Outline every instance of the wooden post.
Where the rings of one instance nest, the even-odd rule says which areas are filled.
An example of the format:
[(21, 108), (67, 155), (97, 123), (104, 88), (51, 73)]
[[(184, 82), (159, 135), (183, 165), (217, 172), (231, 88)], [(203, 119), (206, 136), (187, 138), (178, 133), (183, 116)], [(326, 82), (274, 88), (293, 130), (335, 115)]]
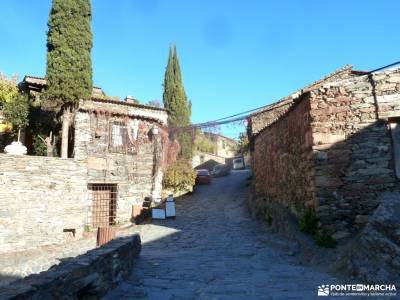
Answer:
[(97, 233), (97, 246), (101, 246), (107, 243), (116, 237), (116, 232), (115, 227), (99, 227)]

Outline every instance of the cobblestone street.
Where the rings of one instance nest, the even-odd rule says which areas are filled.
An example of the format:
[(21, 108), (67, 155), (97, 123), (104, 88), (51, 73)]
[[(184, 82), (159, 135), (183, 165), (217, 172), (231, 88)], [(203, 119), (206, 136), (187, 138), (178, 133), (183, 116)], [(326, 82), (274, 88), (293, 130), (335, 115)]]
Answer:
[(142, 225), (140, 230), (143, 244), (142, 252), (130, 278), (108, 293), (104, 299), (135, 299), (139, 298), (154, 299), (281, 299), (317, 299), (317, 285), (338, 282), (328, 275), (306, 267), (297, 265), (291, 254), (292, 245), (270, 231), (265, 224), (250, 219), (244, 204), (246, 193), (246, 179), (249, 174), (245, 171), (239, 171), (226, 177), (214, 179), (210, 186), (200, 186), (193, 195), (177, 201), (177, 220), (160, 221), (149, 225)]

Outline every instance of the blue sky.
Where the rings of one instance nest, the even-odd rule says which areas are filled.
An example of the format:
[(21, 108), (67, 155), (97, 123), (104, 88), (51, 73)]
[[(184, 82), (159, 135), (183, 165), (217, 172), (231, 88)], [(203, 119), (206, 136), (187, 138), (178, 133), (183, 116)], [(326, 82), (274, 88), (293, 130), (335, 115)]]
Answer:
[[(190, 0), (120, 0), (116, 1), (92, 0), (94, 45), (92, 56), (95, 85), (102, 87), (108, 95), (119, 96), (133, 95), (142, 102), (162, 98), (162, 84), (170, 43), (176, 43), (181, 64), (186, 92), (193, 105), (192, 122), (200, 122), (215, 119), (270, 103), (346, 64), (352, 64), (356, 69), (369, 70), (400, 60), (400, 23), (399, 19), (400, 1), (352, 0), (305, 0), (301, 1), (233, 0)], [(7, 74), (18, 73), (21, 79), (25, 74), (45, 76), (47, 19), (51, 0), (2, 0), (0, 6), (0, 70)]]

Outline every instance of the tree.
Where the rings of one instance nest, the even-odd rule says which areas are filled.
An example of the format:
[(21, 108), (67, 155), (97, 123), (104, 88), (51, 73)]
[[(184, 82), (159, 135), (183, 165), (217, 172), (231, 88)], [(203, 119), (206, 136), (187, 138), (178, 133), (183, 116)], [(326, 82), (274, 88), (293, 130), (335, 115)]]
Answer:
[(197, 130), (196, 133), (194, 146), (196, 151), (210, 153), (214, 154), (216, 151), (216, 143), (212, 141), (208, 135), (204, 133), (199, 130)]
[(25, 127), (29, 124), (28, 119), (29, 111), (28, 96), (21, 94), (17, 94), (13, 100), (4, 103), (3, 107), (3, 111), (5, 119), (13, 125), (13, 129), (16, 129), (18, 133), (18, 142), (20, 142), (20, 137), (21, 129)]
[(28, 100), (27, 96), (19, 93), (17, 85), (17, 75), (10, 78), (0, 72), (0, 107), (2, 110), (6, 121), (13, 125), (13, 131), (17, 130), (18, 134), (18, 141), (20, 141), (20, 135), (21, 129), (28, 125), (28, 121), (29, 107)]
[(249, 150), (249, 144), (248, 135), (245, 133), (240, 133), (239, 137), (238, 146), (238, 150), (243, 154), (247, 154)]
[(14, 76), (10, 78), (5, 75), (1, 72), (0, 73), (0, 106), (4, 106), (4, 103), (12, 101), (18, 96), (17, 77), (18, 76)]
[(62, 116), (61, 158), (68, 158), (68, 138), (69, 130), (75, 111), (80, 99), (86, 99), (90, 98), (92, 91), (92, 74), (91, 55), (92, 43), (91, 20), (91, 7), (90, 0), (53, 0), (48, 23), (47, 44), (47, 68), (46, 73), (47, 87), (44, 96), (45, 96), (47, 105), (60, 112)]
[[(165, 107), (169, 113), (169, 126), (173, 128), (176, 127), (182, 127), (190, 125), (191, 109), (191, 104), (189, 103), (184, 89), (179, 61), (176, 49), (176, 45), (172, 48), (170, 48), (168, 62), (165, 73), (164, 84), (163, 102)], [(193, 155), (193, 139), (190, 133), (182, 130), (176, 135), (181, 147), (180, 157), (186, 159), (191, 159)]]

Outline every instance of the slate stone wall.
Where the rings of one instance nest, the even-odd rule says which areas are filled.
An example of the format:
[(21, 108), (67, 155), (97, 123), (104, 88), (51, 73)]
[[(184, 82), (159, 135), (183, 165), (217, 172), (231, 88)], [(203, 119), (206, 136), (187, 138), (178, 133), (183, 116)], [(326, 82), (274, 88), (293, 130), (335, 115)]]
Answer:
[[(80, 103), (80, 109), (75, 116), (75, 134), (74, 155), (75, 159), (87, 161), (88, 173), (88, 183), (105, 184), (117, 184), (117, 224), (128, 223), (132, 215), (132, 206), (136, 204), (142, 204), (145, 197), (161, 195), (154, 195), (155, 186), (161, 186), (162, 176), (154, 176), (157, 172), (156, 165), (161, 164), (162, 157), (155, 156), (156, 152), (162, 154), (162, 146), (159, 142), (160, 136), (152, 134), (152, 128), (157, 128), (161, 131), (162, 126), (166, 125), (167, 115), (166, 111), (133, 107), (119, 104), (98, 101), (98, 102), (89, 101)], [(110, 146), (112, 133), (110, 128), (114, 122), (124, 124), (132, 133), (134, 142), (127, 151), (114, 151)]]
[[(15, 156), (0, 154), (0, 253), (23, 250), (45, 245), (62, 243), (81, 236), (84, 229), (87, 212), (87, 169), (85, 164), (71, 159), (66, 159), (32, 156)], [(75, 229), (75, 238), (71, 232), (64, 232), (64, 229)]]
[(360, 231), (368, 221), (369, 217), (379, 204), (378, 195), (384, 192), (400, 190), (400, 184), (395, 172), (395, 154), (390, 133), (390, 122), (398, 122), (400, 115), (400, 68), (367, 75), (354, 76), (344, 79), (325, 83), (301, 95), (286, 113), (255, 136), (252, 155), (254, 164), (254, 180), (255, 190), (260, 196), (254, 198), (250, 204), (258, 213), (262, 212), (266, 202), (273, 201), (289, 208), (296, 215), (300, 215), (307, 206), (314, 208), (320, 221), (320, 225), (337, 239), (342, 239)]
[(256, 135), (265, 128), (270, 125), (276, 121), (286, 113), (297, 100), (299, 96), (309, 91), (320, 87), (323, 83), (328, 82), (336, 81), (340, 79), (346, 79), (358, 76), (360, 72), (353, 71), (351, 66), (347, 65), (332, 73), (306, 86), (284, 98), (272, 104), (268, 105), (262, 109), (251, 115), (249, 119), (249, 130), (251, 135)]
[(255, 191), (264, 197), (254, 204), (258, 213), (264, 213), (266, 202), (271, 201), (277, 202), (288, 208), (295, 214), (303, 211), (306, 205), (313, 205), (313, 175), (312, 144), (312, 135), (310, 124), (309, 108), (310, 104), (309, 99), (305, 98), (288, 113), (278, 121), (263, 130), (257, 137), (254, 142), (254, 147), (253, 158), (255, 162), (253, 166)]
[(78, 257), (67, 259), (59, 264), (42, 273), (29, 276), (14, 282), (10, 285), (4, 288), (0, 288), (0, 299), (8, 300), (15, 299), (32, 299), (36, 300), (51, 299), (99, 299), (106, 294), (106, 292), (128, 276), (131, 273), (135, 259), (139, 256), (141, 249), (140, 235), (135, 235), (116, 239), (101, 247), (90, 251)]
[(317, 212), (323, 226), (338, 239), (348, 237), (362, 229), (379, 203), (379, 195), (384, 192), (399, 189), (399, 182), (395, 175), (394, 160), (394, 151), (389, 126), (390, 117), (400, 116), (400, 70), (382, 72), (372, 75), (366, 75), (347, 80), (325, 84), (320, 88), (311, 92), (311, 125), (313, 133), (313, 149), (315, 161), (315, 186), (317, 202)]

